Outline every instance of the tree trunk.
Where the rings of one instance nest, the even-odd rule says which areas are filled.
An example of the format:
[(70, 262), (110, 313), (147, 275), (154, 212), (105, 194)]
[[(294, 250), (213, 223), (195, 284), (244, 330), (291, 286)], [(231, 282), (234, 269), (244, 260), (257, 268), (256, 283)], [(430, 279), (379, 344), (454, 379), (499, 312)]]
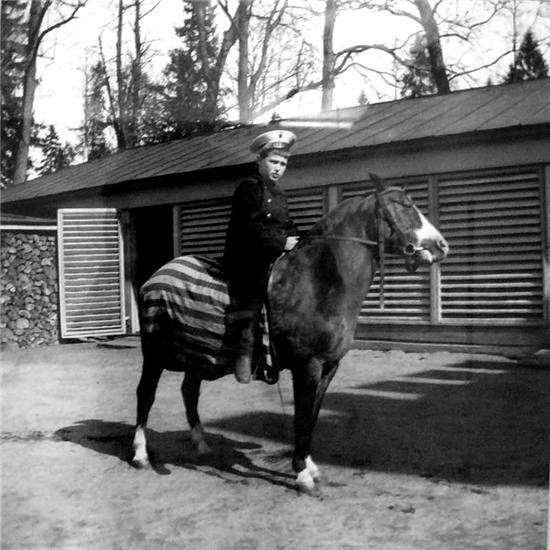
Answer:
[(101, 35), (98, 40), (99, 50), (103, 73), (105, 87), (107, 92), (111, 121), (117, 140), (117, 146), (124, 142), (124, 137), (120, 122), (116, 108), (114, 95), (107, 70), (105, 56), (103, 51)]
[(35, 92), (38, 83), (36, 79), (36, 65), (38, 50), (40, 42), (40, 30), (44, 16), (51, 4), (51, 0), (44, 2), (41, 0), (32, 0), (30, 9), (26, 51), (26, 61), (24, 75), (24, 83), (22, 105), (22, 121), (16, 155), (14, 178), (14, 184), (23, 183), (26, 179), (30, 142), (33, 119), (33, 108)]
[(122, 0), (119, 0), (117, 31), (116, 54), (116, 69), (117, 91), (118, 114), (120, 130), (120, 133), (117, 133), (118, 148), (122, 149), (126, 148), (128, 144), (127, 140), (128, 132), (126, 117), (126, 109), (124, 93), (124, 81), (122, 71), (122, 37), (123, 15), (124, 8)]
[(434, 17), (434, 13), (427, 0), (413, 0), (419, 12), (426, 37), (431, 72), (439, 94), (445, 94), (450, 93), (450, 88), (440, 40), (439, 30)]
[(323, 56), (322, 79), (322, 111), (327, 111), (332, 109), (333, 99), (333, 94), (335, 86), (335, 77), (334, 72), (335, 60), (335, 56), (333, 48), (333, 38), (336, 15), (336, 0), (326, 0), (325, 11), (325, 19), (323, 37)]
[(142, 48), (140, 26), (140, 7), (140, 0), (135, 0), (134, 6), (135, 8), (134, 33), (135, 59), (132, 66), (132, 121), (131, 142), (135, 145), (137, 141), (140, 114), (141, 78)]
[(239, 47), (238, 70), (238, 93), (239, 119), (241, 123), (247, 123), (251, 122), (251, 105), (250, 90), (248, 85), (249, 41), (249, 14), (246, 8), (247, 0), (240, 0), (240, 8), (242, 5), (244, 9), (239, 9), (237, 16), (237, 23)]
[(217, 118), (218, 104), (218, 98), (221, 79), (229, 53), (238, 38), (238, 21), (242, 14), (247, 14), (247, 1), (240, 0), (235, 12), (232, 16), (225, 8), (224, 10), (229, 20), (230, 24), (228, 29), (224, 32), (218, 54), (216, 62), (214, 67), (209, 67), (209, 59), (207, 51), (207, 39), (205, 29), (205, 2), (193, 2), (192, 7), (196, 16), (199, 28), (199, 53), (203, 75), (207, 86), (208, 105), (207, 112), (212, 115), (212, 119)]

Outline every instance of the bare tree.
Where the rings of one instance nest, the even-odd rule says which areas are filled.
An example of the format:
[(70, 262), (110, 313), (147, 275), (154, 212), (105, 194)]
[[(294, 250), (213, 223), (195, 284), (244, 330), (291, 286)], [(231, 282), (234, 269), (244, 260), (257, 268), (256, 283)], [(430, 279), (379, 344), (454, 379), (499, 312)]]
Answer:
[[(229, 27), (223, 34), (217, 53), (215, 67), (210, 67), (210, 58), (208, 52), (208, 38), (206, 30), (206, 13), (207, 5), (203, 2), (192, 2), (193, 10), (197, 19), (199, 28), (199, 46), (198, 50), (201, 67), (201, 72), (207, 87), (207, 93), (210, 104), (216, 105), (219, 99), (221, 81), (229, 54), (232, 48), (239, 38), (239, 23), (245, 26), (249, 11), (247, 0), (240, 0), (233, 13), (230, 12), (228, 0), (218, 0), (218, 5), (226, 16), (229, 22)], [(243, 33), (248, 32), (243, 27)]]
[[(79, 9), (85, 4), (85, 0), (81, 0), (77, 2), (58, 2), (59, 11), (56, 20), (44, 27), (46, 14), (52, 5), (53, 0), (31, 0), (26, 34), (24, 38), (25, 44), (24, 77), (22, 107), (22, 123), (19, 130), (17, 150), (15, 154), (14, 184), (18, 184), (26, 180), (27, 167), (33, 119), (33, 110), (35, 93), (38, 82), (36, 78), (38, 56), (40, 47), (46, 36), (74, 19)], [(61, 12), (68, 10), (68, 15)]]
[[(109, 59), (106, 54), (101, 33), (98, 39), (99, 56), (104, 70), (104, 84), (107, 97), (110, 124), (114, 130), (118, 149), (133, 147), (140, 142), (140, 127), (142, 123), (142, 110), (145, 94), (144, 89), (148, 82), (143, 67), (147, 62), (148, 44), (142, 39), (142, 20), (158, 6), (158, 1), (143, 12), (144, 1), (136, 0), (126, 3), (122, 0), (118, 0), (117, 4), (114, 54), (114, 58)], [(131, 18), (132, 40), (127, 40), (124, 32), (128, 18), (128, 12)]]
[(239, 118), (241, 122), (250, 122), (251, 118), (251, 96), (252, 92), (251, 87), (251, 83), (249, 83), (249, 44), (251, 7), (252, 3), (240, 0), (240, 8), (237, 13), (237, 18), (234, 23), (237, 29), (239, 49), (238, 62), (238, 74), (237, 78), (238, 88), (237, 94), (239, 110)]
[(420, 15), (419, 21), (423, 29), (426, 38), (431, 72), (439, 94), (446, 94), (450, 92), (450, 88), (447, 73), (447, 69), (444, 61), (438, 25), (435, 19), (434, 9), (430, 5), (428, 0), (414, 0), (414, 3)]
[(322, 78), (322, 111), (326, 111), (332, 109), (333, 95), (335, 84), (335, 55), (333, 45), (334, 28), (337, 14), (337, 5), (336, 0), (326, 0), (324, 28), (323, 35), (323, 55)]
[(127, 147), (128, 143), (128, 129), (126, 101), (127, 97), (127, 85), (123, 76), (122, 65), (122, 36), (124, 16), (124, 9), (123, 0), (118, 0), (116, 52), (115, 58), (116, 74), (116, 80), (117, 100), (116, 104), (117, 116), (119, 123), (119, 131), (117, 135), (119, 149), (123, 149)]
[[(445, 0), (349, 0), (341, 3), (337, 0), (324, 0), (324, 23), (322, 39), (323, 47), (321, 77), (304, 79), (288, 88), (287, 92), (271, 102), (271, 107), (302, 92), (318, 89), (322, 90), (322, 110), (331, 109), (336, 80), (340, 75), (353, 68), (364, 74), (374, 74), (387, 84), (398, 88), (403, 79), (399, 71), (410, 71), (418, 69), (414, 64), (415, 59), (409, 51), (421, 43), (426, 49), (427, 69), (437, 94), (449, 93), (454, 79), (471, 75), (494, 65), (509, 52), (500, 52), (491, 59), (474, 66), (465, 66), (458, 60), (450, 64), (445, 61), (443, 41), (454, 40), (464, 44), (472, 42), (477, 34), (502, 11), (506, 3), (502, 0), (487, 0), (482, 10), (463, 10), (450, 14), (450, 3)], [(363, 14), (386, 13), (390, 16), (408, 19), (418, 30), (408, 36), (392, 37), (392, 43), (360, 43), (347, 46), (337, 51), (333, 47), (333, 36), (339, 12), (344, 9), (363, 10)], [(382, 53), (393, 60), (393, 71), (389, 72), (369, 63), (368, 53)], [(315, 8), (310, 8), (311, 13), (315, 12)]]
[[(486, 69), (495, 64), (509, 52), (507, 51), (500, 53), (493, 58), (475, 66), (464, 67), (459, 61), (449, 64), (444, 59), (443, 41), (454, 41), (461, 44), (472, 43), (476, 34), (486, 27), (506, 6), (505, 0), (486, 0), (479, 9), (472, 10), (465, 6), (463, 10), (458, 10), (458, 4), (453, 4), (456, 12), (451, 15), (450, 3), (445, 0), (402, 0), (398, 1), (380, 0), (355, 0), (349, 6), (353, 8), (381, 12), (397, 17), (404, 17), (418, 27), (418, 31), (409, 37), (405, 37), (397, 44), (390, 46), (383, 44), (365, 44), (349, 47), (337, 53), (337, 60), (341, 60), (348, 64), (366, 68), (359, 60), (361, 54), (371, 51), (383, 52), (392, 57), (396, 65), (406, 70), (414, 69), (410, 57), (404, 52), (411, 47), (411, 42), (418, 42), (419, 32), (424, 40), (432, 79), (439, 94), (448, 94), (451, 88), (450, 83), (456, 79)], [(369, 71), (376, 72), (373, 68), (366, 67)], [(398, 79), (394, 77), (394, 86)]]
[(314, 50), (303, 36), (301, 28), (307, 14), (302, 6), (291, 6), (288, 0), (274, 0), (268, 2), (260, 0), (242, 0), (241, 5), (246, 5), (247, 9), (241, 12), (238, 19), (233, 21), (239, 35), (238, 70), (236, 75), (232, 74), (230, 66), (225, 72), (237, 81), (238, 94), (237, 101), (240, 122), (248, 122), (274, 108), (303, 89), (308, 81), (314, 64)]
[(132, 97), (131, 120), (133, 121), (132, 136), (132, 142), (137, 140), (136, 134), (141, 106), (142, 76), (142, 65), (144, 52), (141, 35), (141, 0), (134, 0), (134, 19), (133, 28), (135, 57), (132, 61)]

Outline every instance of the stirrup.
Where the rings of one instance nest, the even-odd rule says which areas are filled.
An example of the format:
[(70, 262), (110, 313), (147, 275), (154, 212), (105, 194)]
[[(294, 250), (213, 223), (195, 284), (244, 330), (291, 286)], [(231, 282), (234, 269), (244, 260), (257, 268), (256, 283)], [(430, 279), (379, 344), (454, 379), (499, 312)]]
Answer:
[(264, 382), (270, 385), (276, 384), (279, 380), (279, 372), (276, 368), (272, 367), (268, 367), (267, 365), (262, 365), (257, 368), (255, 372), (255, 378)]

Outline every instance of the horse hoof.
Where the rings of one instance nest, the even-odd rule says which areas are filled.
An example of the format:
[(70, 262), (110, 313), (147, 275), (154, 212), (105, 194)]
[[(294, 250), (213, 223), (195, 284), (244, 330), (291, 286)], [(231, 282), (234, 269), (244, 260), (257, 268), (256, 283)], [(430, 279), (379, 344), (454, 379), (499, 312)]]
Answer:
[(299, 493), (304, 494), (311, 496), (315, 496), (318, 491), (316, 489), (314, 480), (310, 473), (307, 469), (303, 469), (297, 476), (296, 481), (296, 487)]
[(323, 497), (321, 491), (319, 487), (315, 485), (312, 487), (306, 485), (302, 485), (297, 482), (296, 487), (299, 494), (302, 495), (314, 498), (319, 498)]
[(147, 470), (152, 468), (150, 461), (147, 459), (142, 459), (135, 457), (134, 457), (131, 462), (131, 466), (139, 470)]
[(321, 475), (320, 471), (316, 464), (315, 464), (311, 458), (312, 457), (308, 455), (305, 460), (305, 462), (306, 468), (310, 475), (314, 481), (314, 482), (318, 482), (320, 481), (322, 476)]

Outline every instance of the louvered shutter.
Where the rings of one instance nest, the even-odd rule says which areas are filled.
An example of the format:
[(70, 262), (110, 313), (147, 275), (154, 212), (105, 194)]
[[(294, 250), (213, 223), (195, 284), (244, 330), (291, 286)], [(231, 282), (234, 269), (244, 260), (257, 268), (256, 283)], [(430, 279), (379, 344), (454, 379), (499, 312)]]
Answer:
[(443, 179), (439, 183), (440, 229), (450, 243), (451, 253), (441, 268), (441, 321), (495, 324), (537, 323), (543, 321), (543, 273), (541, 231), (541, 184), (537, 171), (525, 173)]
[(326, 205), (325, 194), (324, 189), (319, 188), (305, 190), (288, 192), (287, 197), (289, 212), (291, 218), (297, 226), (300, 232), (308, 231), (325, 213)]
[[(391, 256), (386, 256), (385, 263), (384, 290), (384, 308), (380, 308), (380, 284), (379, 273), (375, 278), (368, 294), (363, 303), (360, 314), (363, 321), (369, 322), (376, 320), (387, 322), (398, 320), (430, 321), (430, 272), (428, 267), (421, 267), (414, 273), (409, 273), (405, 271), (403, 259)], [(399, 182), (405, 186), (416, 206), (427, 216), (428, 207), (428, 187), (426, 181)], [(365, 193), (369, 194), (374, 192), (374, 186), (370, 183), (348, 184), (341, 187), (341, 198), (345, 199)]]
[(120, 223), (115, 209), (60, 209), (58, 213), (58, 246), (60, 289), (60, 310), (61, 334), (63, 338), (117, 335), (126, 333), (125, 322), (123, 260)]
[(220, 259), (223, 255), (226, 234), (231, 212), (231, 197), (219, 199), (198, 201), (180, 205), (179, 214), (180, 255), (205, 255)]
[[(200, 201), (179, 205), (179, 216), (180, 254), (184, 255), (189, 254), (193, 255), (201, 254), (220, 259), (223, 255), (225, 237), (231, 213), (231, 198), (226, 198)], [(320, 189), (288, 192), (287, 196), (290, 215), (301, 231), (309, 229), (322, 215), (324, 211), (324, 192)]]

